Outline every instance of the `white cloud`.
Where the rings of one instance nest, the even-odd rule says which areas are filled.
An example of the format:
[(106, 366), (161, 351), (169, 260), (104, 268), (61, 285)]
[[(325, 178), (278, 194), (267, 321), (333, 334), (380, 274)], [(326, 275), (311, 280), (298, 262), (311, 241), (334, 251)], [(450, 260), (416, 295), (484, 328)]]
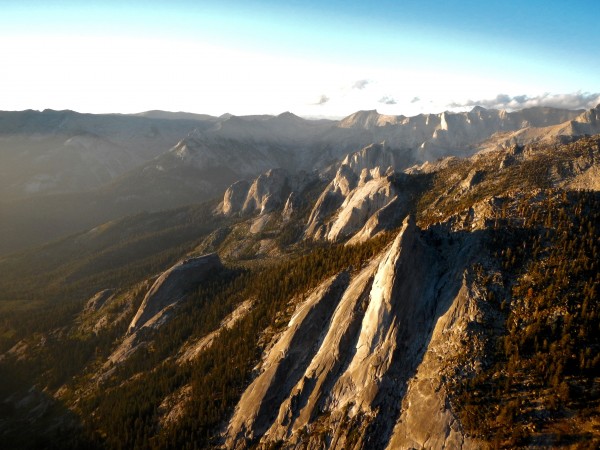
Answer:
[(317, 102), (314, 103), (314, 105), (323, 105), (329, 102), (330, 98), (324, 94), (322, 94), (317, 101)]
[(382, 103), (388, 105), (393, 105), (397, 104), (397, 102), (393, 97), (386, 95), (379, 99), (379, 103)]
[(370, 81), (365, 79), (361, 79), (354, 82), (353, 86), (352, 84), (352, 89), (356, 89), (361, 90), (365, 88), (370, 82)]
[(478, 101), (469, 100), (465, 102), (452, 102), (448, 106), (452, 108), (460, 108), (480, 106), (490, 109), (496, 109), (515, 110), (533, 107), (550, 107), (570, 109), (590, 109), (600, 104), (600, 93), (577, 92), (568, 94), (553, 94), (547, 93), (537, 96), (532, 97), (525, 95), (510, 96), (505, 94), (498, 94), (495, 98), (476, 100)]

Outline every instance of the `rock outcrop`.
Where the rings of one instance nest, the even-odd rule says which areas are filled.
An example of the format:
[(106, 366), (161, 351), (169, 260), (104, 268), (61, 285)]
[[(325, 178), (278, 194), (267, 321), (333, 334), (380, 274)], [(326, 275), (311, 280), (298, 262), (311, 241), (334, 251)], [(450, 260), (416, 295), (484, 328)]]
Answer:
[(226, 190), (223, 200), (216, 209), (216, 213), (231, 216), (237, 214), (245, 216), (266, 214), (284, 206), (293, 196), (291, 194), (302, 190), (314, 177), (304, 172), (300, 172), (292, 176), (289, 172), (283, 169), (272, 169), (263, 173), (251, 182), (242, 180), (233, 184)]
[(302, 303), (290, 321), (287, 329), (266, 356), (259, 375), (243, 394), (228, 429), (228, 445), (233, 446), (245, 445), (247, 441), (260, 436), (265, 433), (273, 421), (276, 407), (285, 400), (294, 384), (301, 379), (308, 365), (319, 347), (322, 331), (326, 329), (335, 308), (348, 283), (348, 274), (343, 273), (330, 279), (313, 292), (307, 300)]
[(84, 309), (85, 313), (98, 311), (107, 301), (111, 299), (114, 293), (112, 289), (106, 289), (97, 293), (91, 298), (87, 302)]
[(315, 204), (310, 214), (305, 231), (305, 237), (317, 240), (325, 238), (327, 231), (325, 227), (325, 220), (329, 217), (341, 206), (345, 199), (356, 186), (359, 180), (358, 176), (347, 164), (342, 164), (339, 168), (334, 178), (320, 195)]
[(408, 200), (403, 192), (399, 192), (399, 194), (394, 197), (385, 205), (379, 209), (367, 219), (361, 229), (353, 235), (351, 239), (346, 244), (351, 245), (358, 243), (364, 242), (380, 233), (381, 232), (395, 228), (407, 214), (410, 206)]
[(297, 207), (297, 203), (299, 203), (299, 200), (296, 194), (293, 191), (288, 197), (283, 208), (281, 216), (283, 221), (289, 221), (294, 213), (296, 212)]
[(95, 379), (101, 382), (108, 378), (114, 371), (117, 366), (123, 363), (141, 348), (147, 347), (152, 341), (155, 331), (168, 321), (179, 302), (203, 281), (223, 267), (219, 256), (215, 253), (189, 258), (179, 262), (161, 274), (150, 287), (129, 326), (127, 333), (121, 342), (113, 351), (107, 359), (101, 370), (96, 373)]
[(147, 293), (142, 303), (130, 324), (128, 330), (129, 334), (134, 332), (162, 313), (166, 308), (177, 303), (196, 286), (205, 279), (215, 270), (222, 268), (221, 262), (217, 254), (209, 254), (203, 256), (190, 258), (179, 262), (160, 275)]
[(387, 176), (371, 179), (358, 185), (346, 198), (340, 207), (335, 218), (331, 223), (329, 231), (327, 234), (327, 240), (331, 241), (335, 241), (348, 236), (361, 229), (372, 216), (392, 202), (397, 200), (399, 193), (394, 185), (392, 176)]
[[(398, 190), (395, 184), (394, 168), (397, 164), (395, 153), (388, 150), (384, 144), (369, 146), (345, 158), (333, 179), (320, 196), (314, 206), (309, 217), (305, 231), (305, 239), (337, 241), (348, 237), (362, 229), (361, 236), (356, 241), (363, 240), (386, 228), (392, 221), (396, 224), (399, 217), (387, 207), (393, 203), (399, 211), (405, 212), (402, 206), (406, 201), (406, 195)], [(367, 228), (367, 222), (376, 215)]]
[(442, 449), (447, 448), (479, 448), (476, 444), (465, 438), (461, 425), (448, 404), (448, 393), (443, 382), (443, 376), (451, 376), (452, 362), (457, 360), (462, 349), (459, 343), (470, 320), (478, 315), (476, 293), (472, 292), (466, 280), (464, 280), (460, 290), (450, 306), (440, 301), (436, 314), (439, 318), (432, 333), (431, 338), (423, 358), (414, 375), (409, 381), (407, 391), (402, 403), (401, 413), (386, 449), (413, 448)]
[(461, 183), (461, 189), (468, 190), (482, 181), (485, 175), (483, 171), (473, 169)]
[(389, 169), (395, 170), (405, 166), (406, 161), (402, 160), (402, 155), (386, 146), (385, 142), (369, 145), (357, 152), (348, 154), (341, 163), (350, 167), (355, 174), (361, 174), (365, 169), (369, 172), (375, 169), (386, 171)]
[[(470, 308), (472, 295), (462, 273), (476, 253), (478, 239), (471, 235), (458, 239), (447, 239), (447, 231), (421, 231), (411, 218), (407, 218), (397, 237), (391, 246), (348, 280), (344, 274), (327, 281), (299, 306), (287, 328), (270, 349), (259, 368), (259, 374), (243, 395), (225, 433), (226, 448), (241, 448), (258, 443), (265, 446), (276, 444), (286, 448), (378, 448), (408, 448), (412, 446), (430, 448), (476, 448), (464, 435), (449, 405), (440, 374), (454, 351), (460, 351), (465, 325), (473, 315), (466, 314), (457, 320), (457, 311)], [(435, 438), (428, 435), (429, 429), (437, 431)], [(436, 245), (428, 244), (435, 232)], [(427, 380), (427, 386), (420, 385), (421, 379)]]
[(281, 169), (272, 169), (256, 178), (250, 186), (240, 212), (243, 214), (256, 213), (261, 214), (272, 211), (276, 207), (280, 207), (285, 200), (286, 191), (284, 192), (287, 179), (287, 172)]
[(218, 211), (225, 215), (231, 215), (242, 210), (246, 200), (250, 187), (250, 183), (245, 180), (241, 180), (234, 183), (226, 190), (222, 204), (219, 206)]

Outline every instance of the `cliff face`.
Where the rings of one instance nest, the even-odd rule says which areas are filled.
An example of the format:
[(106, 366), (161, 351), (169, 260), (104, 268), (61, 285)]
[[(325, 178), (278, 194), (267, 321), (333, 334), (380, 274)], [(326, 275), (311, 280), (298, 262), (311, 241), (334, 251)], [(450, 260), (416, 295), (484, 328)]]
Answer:
[(336, 137), (336, 142), (345, 143), (352, 135), (352, 142), (363, 146), (375, 142), (385, 142), (391, 148), (405, 150), (397, 152), (396, 163), (404, 164), (404, 169), (410, 165), (407, 161), (421, 162), (434, 161), (440, 157), (453, 156), (468, 156), (473, 154), (483, 141), (494, 138), (494, 133), (505, 133), (510, 136), (520, 136), (519, 142), (528, 143), (539, 139), (539, 129), (547, 134), (552, 127), (556, 127), (556, 134), (571, 135), (591, 134), (589, 130), (596, 129), (588, 124), (589, 117), (579, 117), (582, 111), (568, 111), (551, 108), (533, 108), (512, 112), (493, 110), (476, 107), (472, 111), (459, 113), (445, 112), (438, 114), (422, 114), (412, 117), (380, 115), (375, 111), (360, 111), (340, 121), (331, 135)]
[[(277, 340), (265, 356), (257, 377), (243, 395), (226, 432), (226, 448), (243, 448), (251, 442), (260, 441), (261, 445), (278, 442), (288, 449), (300, 443), (306, 448), (349, 448), (366, 446), (370, 448), (404, 448), (411, 445), (439, 448), (446, 446), (470, 447), (447, 403), (441, 375), (453, 351), (459, 351), (469, 315), (461, 313), (470, 308), (472, 294), (463, 276), (464, 268), (473, 261), (479, 238), (473, 235), (451, 240), (444, 231), (423, 232), (408, 217), (392, 245), (348, 280), (346, 273), (327, 281), (300, 305), (285, 331)], [(429, 435), (431, 429), (437, 430), (435, 444)], [(424, 420), (424, 411), (433, 412)], [(318, 427), (323, 433), (313, 433)]]
[(288, 175), (286, 171), (282, 169), (271, 169), (257, 177), (252, 183), (242, 181), (234, 183), (225, 193), (224, 199), (218, 211), (226, 215), (238, 213), (243, 214), (249, 214), (256, 213), (260, 214), (268, 212), (282, 205), (285, 201), (287, 179)]
[(202, 281), (214, 270), (222, 267), (219, 257), (215, 253), (188, 259), (179, 262), (163, 273), (158, 278), (147, 293), (140, 307), (129, 325), (128, 332), (131, 333), (142, 327), (164, 311), (167, 307), (176, 303), (196, 285)]
[(326, 237), (328, 241), (336, 241), (340, 239), (351, 235), (363, 227), (367, 220), (374, 214), (398, 198), (399, 193), (393, 184), (391, 177), (379, 177), (365, 182), (361, 182), (358, 187), (349, 194), (340, 207), (334, 220), (330, 223), (330, 227)]
[(314, 177), (303, 172), (292, 175), (284, 169), (271, 169), (261, 174), (251, 182), (243, 180), (234, 183), (227, 189), (221, 202), (215, 212), (227, 216), (238, 214), (244, 216), (265, 214), (285, 205), (291, 194), (301, 191)]
[[(307, 239), (332, 241), (333, 242), (349, 237), (361, 230), (361, 236), (354, 241), (362, 241), (371, 237), (378, 231), (386, 228), (385, 220), (393, 220), (396, 225), (399, 217), (381, 214), (393, 202), (397, 209), (402, 211), (402, 205), (406, 200), (404, 194), (398, 190), (394, 183), (394, 168), (401, 165), (398, 161), (399, 157), (382, 144), (368, 146), (359, 151), (349, 155), (343, 160), (333, 179), (321, 194), (314, 206), (308, 219), (304, 235)], [(368, 227), (363, 230), (369, 218), (376, 216)]]
[(243, 445), (247, 438), (259, 437), (272, 426), (277, 407), (288, 399), (289, 393), (296, 382), (305, 376), (307, 366), (320, 346), (323, 330), (326, 329), (335, 308), (348, 283), (348, 275), (343, 273), (328, 280), (311, 294), (307, 300), (302, 303), (290, 321), (287, 329), (280, 337), (264, 359), (259, 376), (247, 389), (239, 402), (236, 413), (232, 419), (228, 431), (229, 436), (228, 443), (233, 446)]

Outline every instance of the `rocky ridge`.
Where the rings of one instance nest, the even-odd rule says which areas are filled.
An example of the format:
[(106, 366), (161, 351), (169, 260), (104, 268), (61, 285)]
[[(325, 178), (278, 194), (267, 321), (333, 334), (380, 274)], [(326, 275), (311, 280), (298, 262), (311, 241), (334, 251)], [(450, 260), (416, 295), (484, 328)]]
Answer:
[(78, 192), (98, 188), (130, 170), (147, 162), (168, 150), (193, 129), (203, 130), (211, 126), (215, 118), (169, 120), (157, 117), (144, 117), (110, 114), (82, 114), (71, 111), (56, 111), (52, 110), (36, 111), (29, 110), (17, 112), (0, 112), (0, 201), (56, 193)]
[[(430, 114), (411, 117), (381, 115), (375, 111), (360, 111), (340, 121), (309, 121), (286, 112), (278, 116), (232, 116), (219, 120), (209, 129), (192, 132), (167, 152), (141, 169), (145, 173), (165, 177), (180, 177), (186, 170), (201, 173), (206, 177), (215, 172), (221, 172), (221, 179), (231, 182), (241, 179), (251, 179), (271, 169), (282, 168), (294, 174), (300, 171), (322, 170), (351, 153), (375, 144), (372, 154), (379, 153), (388, 161), (379, 161), (384, 168), (391, 166), (396, 170), (402, 170), (416, 163), (431, 161), (447, 156), (469, 156), (477, 151), (481, 142), (492, 137), (495, 133), (554, 126), (578, 119), (582, 112), (545, 108), (534, 108), (510, 113), (503, 111), (474, 108), (471, 112)], [(576, 130), (563, 128), (561, 134), (574, 134)], [(385, 141), (385, 150), (381, 151), (377, 144)]]
[[(394, 169), (398, 166), (394, 152), (389, 150), (385, 144), (367, 146), (359, 151), (349, 155), (343, 160), (329, 185), (324, 189), (314, 206), (308, 219), (304, 235), (307, 239), (336, 241), (349, 236), (361, 229), (369, 218), (376, 214), (382, 216), (381, 212), (392, 203), (400, 203), (402, 195), (397, 189), (394, 182)], [(363, 236), (371, 236), (375, 233), (368, 233), (365, 229)], [(370, 229), (378, 228), (374, 224)]]
[[(522, 144), (539, 140), (551, 131), (557, 136), (577, 136), (597, 129), (597, 113), (536, 107), (512, 113), (476, 108), (469, 112), (420, 115), (412, 117), (379, 115), (376, 111), (360, 111), (341, 121), (309, 121), (287, 113), (276, 116), (246, 116), (200, 117), (177, 114), (152, 114), (148, 116), (82, 115), (67, 111), (4, 113), (0, 114), (0, 144), (6, 148), (0, 155), (0, 179), (5, 182), (0, 192), (9, 194), (0, 211), (6, 211), (0, 222), (0, 231), (10, 237), (0, 244), (0, 252), (6, 253), (42, 243), (128, 214), (172, 208), (219, 197), (233, 182), (252, 179), (271, 169), (286, 169), (293, 177), (300, 172), (326, 171), (334, 166), (332, 176), (347, 155), (374, 144), (385, 142), (385, 157), (378, 164), (385, 173), (390, 164), (396, 171), (449, 156), (467, 157), (482, 149), (494, 149), (512, 141)], [(40, 141), (34, 136), (35, 132), (46, 136)], [(38, 223), (51, 224), (42, 230)], [(511, 135), (522, 131), (522, 136)]]
[[(428, 429), (440, 429), (435, 439), (443, 439), (431, 448), (460, 445), (464, 448), (478, 448), (463, 435), (447, 403), (443, 390), (424, 394), (408, 383), (419, 372), (421, 381), (429, 377), (439, 380), (438, 375), (451, 356), (452, 350), (441, 351), (430, 344), (445, 341), (448, 333), (457, 333), (456, 346), (465, 336), (462, 332), (470, 315), (456, 319), (457, 311), (466, 308), (475, 301), (463, 276), (464, 269), (473, 262), (479, 242), (473, 235), (450, 244), (442, 231), (436, 238), (444, 238), (443, 248), (453, 252), (441, 252), (430, 244), (431, 234), (420, 230), (409, 216), (390, 248), (347, 281), (336, 278), (327, 281), (299, 306), (287, 328), (265, 356), (257, 377), (242, 396), (227, 430), (226, 448), (241, 448), (260, 440), (261, 446), (277, 443), (285, 448), (293, 448), (301, 443), (304, 448), (343, 448), (368, 446), (372, 448), (397, 448), (397, 444), (428, 445)], [(425, 406), (436, 409), (436, 414), (420, 424), (413, 422)], [(401, 413), (398, 407), (409, 387), (412, 400)], [(354, 441), (347, 422), (359, 430), (359, 442)], [(322, 435), (310, 433), (316, 425), (329, 431)], [(426, 401), (426, 395), (433, 395), (437, 403)], [(412, 423), (409, 431), (404, 424), (407, 420)], [(310, 334), (307, 327), (317, 327)], [(307, 430), (310, 438), (305, 440)]]
[[(237, 214), (242, 216), (255, 215), (261, 215), (272, 211), (285, 205), (290, 198), (291, 193), (300, 191), (310, 181), (311, 177), (305, 173), (294, 175), (283, 169), (270, 169), (256, 178), (251, 183), (243, 180), (232, 184), (225, 192), (223, 200), (219, 205), (216, 212), (227, 216)], [(291, 209), (291, 200), (287, 206)]]
[(217, 254), (210, 254), (191, 258), (179, 262), (160, 275), (147, 293), (142, 303), (131, 322), (128, 329), (129, 334), (151, 322), (156, 322), (167, 308), (175, 304), (183, 298), (190, 290), (223, 266)]
[[(101, 370), (96, 373), (95, 380), (102, 382), (112, 375), (117, 367), (123, 364), (139, 350), (148, 346), (155, 339), (155, 335), (169, 320), (176, 313), (175, 308), (195, 288), (209, 277), (215, 275), (223, 266), (217, 254), (209, 254), (190, 258), (180, 261), (162, 273), (151, 284), (147, 290), (139, 307), (130, 322), (126, 332), (119, 344), (110, 354), (103, 365)], [(94, 328), (107, 326), (106, 321), (101, 318)], [(229, 321), (233, 324), (241, 314), (240, 312)], [(208, 337), (204, 347), (211, 345)], [(92, 300), (102, 294), (98, 293)]]
[[(558, 187), (594, 189), (598, 182), (598, 168), (595, 144), (590, 144), (586, 138), (571, 138), (571, 148), (587, 146), (588, 150), (577, 155), (561, 155), (562, 139), (556, 138), (550, 142), (524, 145), (512, 144), (482, 153), (462, 161), (454, 157), (445, 158), (434, 163), (429, 162), (411, 167), (402, 172), (396, 169), (404, 164), (397, 164), (396, 152), (388, 148), (385, 143), (368, 146), (357, 152), (347, 155), (334, 172), (329, 169), (319, 173), (322, 179), (330, 179), (329, 183), (320, 193), (303, 225), (302, 239), (325, 242), (338, 242), (349, 239), (349, 244), (365, 241), (383, 231), (393, 229), (411, 209), (415, 208), (414, 200), (417, 196), (421, 185), (440, 173), (451, 172), (452, 195), (456, 198), (463, 198), (471, 192), (478, 192), (480, 185), (492, 188), (498, 182), (497, 171), (503, 176), (511, 171), (510, 167), (524, 163), (533, 165), (536, 160), (554, 159), (546, 179)], [(294, 209), (294, 203), (299, 201), (298, 195), (314, 176), (305, 177), (301, 183), (280, 169), (266, 172), (251, 183), (242, 181), (233, 184), (227, 191), (217, 211), (222, 214), (254, 217), (273, 212), (281, 214), (282, 224), (289, 220)], [(253, 233), (260, 230), (270, 216), (257, 219), (250, 227)], [(463, 175), (457, 175), (456, 165), (465, 165), (469, 160), (470, 169)], [(446, 193), (440, 191), (440, 200)], [(552, 154), (552, 147), (558, 154)]]

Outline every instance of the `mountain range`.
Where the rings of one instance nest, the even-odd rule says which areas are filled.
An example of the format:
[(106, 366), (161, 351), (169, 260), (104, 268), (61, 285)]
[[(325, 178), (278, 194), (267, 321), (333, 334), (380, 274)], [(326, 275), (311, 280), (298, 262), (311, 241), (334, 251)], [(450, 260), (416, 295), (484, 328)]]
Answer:
[(42, 111), (4, 112), (0, 114), (0, 232), (7, 237), (0, 246), (0, 254), (21, 250), (129, 214), (185, 205), (217, 197), (232, 183), (241, 179), (250, 180), (270, 168), (283, 168), (293, 173), (299, 171), (322, 171), (333, 166), (347, 155), (373, 143), (382, 143), (393, 152), (393, 169), (398, 170), (447, 156), (468, 156), (484, 148), (488, 149), (512, 143), (525, 144), (559, 136), (573, 136), (598, 133), (598, 110), (582, 111), (535, 108), (510, 113), (476, 107), (471, 112), (431, 114), (412, 117), (379, 115), (376, 111), (360, 111), (340, 121), (306, 120), (289, 113), (273, 116), (216, 117), (151, 111), (137, 115), (101, 115), (81, 114), (70, 111)]
[(277, 116), (211, 116), (153, 111), (136, 115), (87, 115), (66, 111), (0, 112), (1, 198), (0, 303), (0, 439), (12, 448), (330, 448), (334, 449), (483, 448), (596, 448), (600, 443), (600, 368), (598, 247), (600, 243), (600, 107), (586, 111), (535, 108), (512, 112), (475, 108), (469, 112), (403, 117), (362, 110), (344, 119), (310, 121), (286, 112)]

